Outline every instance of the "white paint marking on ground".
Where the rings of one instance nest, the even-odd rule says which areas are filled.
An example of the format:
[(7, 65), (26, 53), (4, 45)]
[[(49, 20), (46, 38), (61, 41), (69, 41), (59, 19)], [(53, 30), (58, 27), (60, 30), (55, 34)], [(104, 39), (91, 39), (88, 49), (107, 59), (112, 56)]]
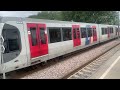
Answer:
[(99, 79), (104, 79), (104, 78), (112, 68), (118, 61), (120, 59), (120, 55), (112, 64), (105, 72)]

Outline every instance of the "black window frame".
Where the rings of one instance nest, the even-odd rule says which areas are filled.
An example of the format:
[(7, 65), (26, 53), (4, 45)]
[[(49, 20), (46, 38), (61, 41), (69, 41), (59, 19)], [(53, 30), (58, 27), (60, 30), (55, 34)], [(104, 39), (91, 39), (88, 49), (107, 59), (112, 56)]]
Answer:
[(81, 34), (80, 29), (81, 28), (76, 28), (77, 36), (78, 39), (81, 38), (80, 32)]
[(76, 39), (77, 39), (77, 34), (76, 33), (77, 29), (75, 27), (73, 30), (73, 38)]
[[(87, 34), (86, 27), (82, 27), (80, 28), (81, 34), (81, 38), (86, 38), (87, 36)], [(84, 29), (84, 33), (83, 31)]]
[[(29, 30), (31, 34), (31, 36), (32, 46), (34, 46), (38, 45), (37, 36), (37, 28), (35, 27), (30, 27)], [(35, 34), (36, 38), (33, 37), (33, 33), (30, 31), (32, 31), (31, 28), (35, 28)]]
[(108, 28), (105, 28), (105, 34), (108, 34)]
[[(72, 40), (72, 28), (71, 27), (62, 27), (61, 29), (62, 29), (62, 38), (63, 38), (63, 41), (68, 41), (68, 40)], [(65, 31), (70, 31), (70, 32), (65, 32)], [(68, 37), (65, 36), (66, 33)], [(67, 30), (68, 29), (68, 30)], [(69, 33), (69, 34), (68, 34)], [(69, 35), (69, 36), (68, 35)]]
[(111, 33), (113, 33), (113, 26), (111, 29)]
[[(49, 42), (49, 43), (53, 43), (62, 42), (63, 41), (62, 38), (62, 32), (61, 27), (48, 27), (47, 30), (48, 31), (48, 35), (49, 39), (48, 38)], [(60, 41), (56, 41), (54, 40), (51, 42), (50, 29), (59, 29), (60, 31)], [(57, 34), (56, 36), (58, 36)], [(54, 39), (56, 39), (55, 37)], [(53, 36), (52, 35), (52, 37), (53, 37)]]
[(101, 28), (102, 34), (103, 36), (105, 33), (105, 28)]
[[(40, 38), (39, 36), (41, 43), (42, 44), (46, 44), (47, 42), (46, 34), (45, 33), (45, 28), (43, 27), (41, 27), (39, 28), (40, 32)], [(44, 36), (42, 38), (42, 34), (44, 33)], [(41, 32), (42, 31), (44, 32)]]
[(93, 33), (92, 35), (92, 28), (87, 28), (87, 32), (88, 36), (87, 34), (88, 37), (92, 37)]
[(118, 30), (117, 26), (115, 29), (116, 33), (117, 36)]

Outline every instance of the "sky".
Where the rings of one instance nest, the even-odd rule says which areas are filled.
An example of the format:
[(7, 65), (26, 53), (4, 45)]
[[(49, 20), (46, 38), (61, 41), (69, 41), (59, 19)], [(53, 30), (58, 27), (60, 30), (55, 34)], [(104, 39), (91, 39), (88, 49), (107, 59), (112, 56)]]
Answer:
[(5, 17), (28, 17), (30, 15), (35, 15), (39, 12), (42, 12), (40, 11), (0, 11), (0, 16)]

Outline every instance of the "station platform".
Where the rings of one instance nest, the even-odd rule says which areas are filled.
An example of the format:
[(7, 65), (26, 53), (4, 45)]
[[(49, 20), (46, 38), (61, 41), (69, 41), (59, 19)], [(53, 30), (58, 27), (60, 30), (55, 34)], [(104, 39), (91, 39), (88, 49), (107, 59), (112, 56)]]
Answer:
[(104, 64), (103, 63), (100, 67), (89, 79), (120, 79), (120, 50), (118, 50), (114, 55), (109, 58), (109, 60), (107, 60)]

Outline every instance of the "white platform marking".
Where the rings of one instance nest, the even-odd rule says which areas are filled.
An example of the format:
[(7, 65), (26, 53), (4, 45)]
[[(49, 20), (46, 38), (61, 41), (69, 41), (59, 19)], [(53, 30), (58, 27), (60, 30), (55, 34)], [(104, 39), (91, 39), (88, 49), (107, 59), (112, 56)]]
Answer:
[(118, 61), (120, 59), (120, 55), (112, 64), (105, 72), (99, 79), (104, 79), (104, 78), (112, 68)]

